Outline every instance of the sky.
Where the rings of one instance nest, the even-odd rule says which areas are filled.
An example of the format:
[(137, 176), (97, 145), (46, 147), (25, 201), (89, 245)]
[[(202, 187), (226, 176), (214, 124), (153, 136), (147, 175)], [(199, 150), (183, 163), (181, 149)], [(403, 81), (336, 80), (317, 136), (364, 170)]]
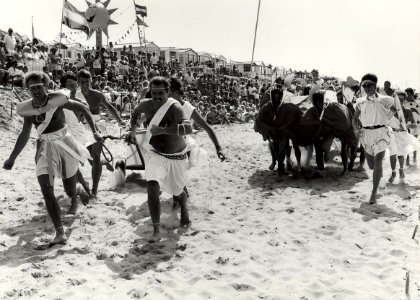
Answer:
[[(390, 80), (393, 87), (405, 88), (409, 86), (420, 90), (420, 0), (261, 0), (254, 57), (254, 61), (262, 61), (267, 64), (300, 70), (318, 69), (321, 75), (332, 75), (345, 80), (349, 75), (358, 80), (368, 72), (378, 75), (380, 87), (385, 80)], [(160, 47), (176, 47), (187, 48), (225, 56), (228, 60), (241, 61), (251, 61), (258, 4), (257, 0), (137, 0), (136, 3), (147, 7), (148, 15), (145, 20), (149, 27), (145, 30), (146, 40), (152, 41)], [(15, 31), (31, 36), (31, 24), (33, 16), (35, 36), (45, 41), (50, 41), (57, 37), (60, 31), (60, 21), (63, 2), (59, 0), (3, 0), (0, 16), (0, 29), (6, 30), (11, 26)], [(134, 22), (135, 18), (133, 0), (112, 0), (107, 8), (118, 8), (110, 17), (119, 24), (109, 26), (109, 41), (115, 42), (123, 36)], [(137, 27), (133, 26), (129, 34), (121, 43), (138, 43)], [(87, 41), (84, 34), (72, 34), (71, 37), (83, 44), (93, 46), (95, 42), (94, 37)], [(75, 6), (84, 12), (88, 6), (84, 0), (68, 0)], [(63, 32), (76, 32), (63, 25)], [(103, 41), (107, 41), (105, 35)]]

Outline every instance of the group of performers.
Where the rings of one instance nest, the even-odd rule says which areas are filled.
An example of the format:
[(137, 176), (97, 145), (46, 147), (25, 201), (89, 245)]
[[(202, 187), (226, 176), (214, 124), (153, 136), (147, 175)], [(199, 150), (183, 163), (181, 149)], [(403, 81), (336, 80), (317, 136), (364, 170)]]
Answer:
[[(12, 170), (16, 159), (27, 143), (33, 124), (38, 133), (36, 156), (36, 174), (44, 198), (47, 211), (55, 227), (56, 235), (49, 245), (65, 244), (67, 240), (61, 219), (61, 210), (54, 192), (54, 177), (61, 177), (66, 194), (71, 198), (71, 205), (68, 214), (76, 214), (78, 205), (77, 198), (81, 199), (82, 203), (86, 205), (91, 197), (97, 197), (98, 187), (102, 171), (101, 155), (103, 139), (96, 123), (99, 119), (100, 105), (104, 105), (123, 127), (125, 124), (115, 109), (101, 92), (91, 88), (91, 74), (86, 70), (80, 70), (77, 76), (68, 74), (61, 79), (62, 90), (53, 92), (48, 91), (49, 77), (43, 72), (30, 72), (25, 77), (25, 85), (33, 98), (17, 104), (16, 112), (24, 118), (23, 126), (10, 157), (4, 162), (3, 169)], [(149, 83), (149, 98), (140, 101), (133, 112), (126, 141), (136, 143), (136, 130), (140, 123), (144, 123), (147, 128), (144, 152), (149, 209), (154, 230), (151, 242), (160, 240), (160, 207), (159, 196), (161, 190), (173, 195), (174, 199), (174, 211), (178, 202), (181, 208), (180, 227), (187, 227), (191, 224), (188, 211), (187, 200), (188, 196), (187, 179), (188, 160), (193, 161), (195, 143), (185, 138), (192, 133), (191, 118), (206, 130), (215, 146), (217, 155), (222, 161), (226, 159), (216, 136), (212, 130), (191, 104), (182, 100), (183, 91), (181, 82), (177, 78), (168, 79), (161, 77), (154, 77)], [(93, 183), (91, 189), (81, 173), (79, 166), (87, 161), (91, 162)]]
[[(17, 113), (24, 118), (23, 127), (10, 156), (4, 163), (4, 169), (11, 170), (16, 159), (27, 143), (33, 124), (38, 133), (36, 156), (36, 174), (45, 202), (46, 208), (55, 228), (56, 234), (50, 245), (66, 243), (67, 239), (62, 223), (60, 206), (54, 193), (54, 177), (61, 177), (66, 194), (71, 198), (71, 204), (68, 214), (76, 214), (78, 205), (78, 196), (85, 206), (92, 197), (97, 197), (99, 183), (104, 162), (100, 160), (103, 140), (97, 122), (100, 118), (100, 105), (105, 106), (122, 127), (125, 123), (104, 95), (91, 87), (91, 74), (86, 70), (80, 70), (77, 75), (67, 74), (60, 80), (63, 90), (52, 92), (48, 90), (49, 78), (46, 74), (39, 72), (30, 72), (25, 77), (25, 85), (33, 98), (17, 104)], [(153, 226), (152, 242), (160, 239), (160, 204), (159, 197), (161, 190), (173, 195), (173, 210), (179, 204), (181, 210), (180, 227), (187, 227), (191, 224), (188, 208), (187, 170), (190, 162), (194, 161), (196, 145), (191, 137), (186, 137), (193, 132), (191, 119), (207, 132), (215, 147), (216, 153), (221, 161), (226, 159), (215, 133), (193, 106), (183, 99), (183, 89), (181, 80), (173, 77), (169, 79), (158, 76), (151, 79), (148, 90), (133, 110), (126, 139), (130, 143), (138, 143), (136, 136), (138, 127), (142, 124), (146, 127), (146, 134), (142, 149), (145, 165), (149, 209)], [(416, 162), (416, 150), (420, 144), (417, 139), (419, 116), (418, 104), (415, 100), (413, 91), (408, 89), (406, 93), (397, 91), (394, 96), (381, 95), (377, 90), (377, 77), (373, 74), (366, 74), (362, 79), (361, 87), (366, 95), (357, 99), (352, 121), (348, 122), (352, 130), (349, 134), (344, 127), (340, 129), (344, 133), (343, 145), (356, 139), (356, 132), (359, 137), (369, 168), (373, 170), (373, 186), (369, 203), (376, 203), (378, 187), (383, 173), (382, 164), (386, 148), (390, 151), (392, 174), (388, 182), (394, 182), (396, 175), (396, 161), (400, 164), (399, 177), (404, 180), (404, 158), (413, 152), (413, 161)], [(288, 127), (299, 126), (295, 121), (301, 118), (302, 113), (298, 108), (294, 109), (291, 104), (284, 104), (285, 100), (281, 86), (267, 92), (272, 101), (262, 107), (260, 114), (265, 111), (268, 113), (260, 126), (265, 127), (260, 132), (269, 139), (287, 132)], [(327, 93), (316, 92), (312, 95), (315, 115), (320, 120), (326, 115), (323, 106)], [(88, 160), (92, 167), (92, 188), (88, 185), (79, 167)], [(342, 150), (343, 163), (347, 172), (347, 151)], [(278, 127), (272, 122), (277, 119), (284, 119), (284, 124)], [(286, 107), (290, 108), (287, 114), (280, 113)], [(300, 154), (299, 147), (295, 147), (295, 153), (299, 152), (299, 164)], [(297, 143), (291, 134), (293, 144)], [(317, 163), (323, 162), (317, 158)], [(290, 114), (291, 108), (294, 116)], [(349, 169), (353, 166), (351, 161)]]
[[(315, 83), (310, 87), (309, 96), (294, 96), (287, 92), (287, 87), (284, 80), (277, 80), (274, 86), (267, 94), (266, 100), (256, 119), (254, 129), (263, 135), (264, 140), (269, 140), (272, 163), (269, 168), (273, 170), (278, 160), (278, 170), (279, 176), (285, 173), (284, 168), (285, 152), (287, 148), (288, 163), (290, 166), (290, 152), (289, 139), (293, 143), (299, 171), (300, 167), (300, 153), (299, 146), (307, 146), (314, 143), (317, 154), (316, 160), (318, 169), (323, 170), (323, 160), (328, 160), (327, 156), (334, 138), (339, 138), (342, 143), (341, 152), (344, 167), (343, 174), (352, 169), (358, 145), (361, 150), (359, 171), (363, 170), (364, 161), (366, 157), (369, 168), (373, 170), (373, 186), (369, 201), (370, 204), (375, 204), (377, 199), (377, 192), (383, 173), (383, 159), (388, 148), (392, 173), (387, 182), (394, 183), (396, 176), (396, 165), (399, 161), (399, 171), (400, 183), (404, 185), (404, 162), (410, 163), (409, 155), (413, 154), (413, 163), (416, 164), (416, 152), (420, 145), (418, 134), (420, 124), (419, 111), (419, 102), (414, 97), (414, 92), (410, 87), (404, 91), (393, 91), (385, 83), (385, 89), (379, 89), (377, 76), (373, 74), (365, 74), (360, 85), (352, 79), (347, 81), (346, 99), (334, 97), (334, 91), (326, 89)], [(350, 152), (350, 162), (347, 169), (347, 156)], [(311, 106), (308, 110), (307, 104)]]

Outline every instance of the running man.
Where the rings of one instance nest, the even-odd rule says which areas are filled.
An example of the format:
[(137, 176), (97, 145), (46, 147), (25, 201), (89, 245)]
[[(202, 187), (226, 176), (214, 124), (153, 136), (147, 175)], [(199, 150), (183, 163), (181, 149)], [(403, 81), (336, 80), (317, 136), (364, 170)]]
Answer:
[(159, 199), (160, 189), (174, 196), (181, 206), (181, 215), (180, 226), (185, 228), (191, 225), (189, 217), (187, 202), (187, 196), (183, 189), (186, 185), (187, 181), (187, 146), (184, 136), (192, 133), (192, 127), (185, 114), (179, 102), (172, 98), (169, 98), (169, 82), (164, 78), (159, 76), (153, 78), (150, 83), (150, 86), (152, 98), (143, 100), (137, 105), (132, 114), (130, 131), (127, 137), (127, 141), (131, 143), (136, 143), (136, 137), (137, 121), (145, 115), (147, 125), (146, 140), (146, 145), (148, 149), (145, 154), (145, 167), (147, 184), (148, 200), (148, 204), (154, 231), (152, 238), (149, 242), (154, 242), (160, 239), (160, 203)]
[(391, 145), (392, 129), (388, 127), (389, 121), (393, 116), (396, 110), (392, 107), (394, 103), (394, 97), (380, 95), (376, 92), (376, 88), (378, 80), (376, 75), (370, 73), (363, 76), (361, 85), (367, 95), (358, 99), (353, 120), (353, 128), (361, 133), (361, 142), (365, 152), (368, 165), (373, 172), (373, 186), (369, 202), (369, 204), (376, 204), (377, 192), (381, 178), (383, 175), (383, 159), (385, 154), (385, 150)]
[[(96, 122), (100, 120), (100, 108), (101, 104), (105, 106), (108, 110), (118, 122), (120, 126), (124, 126), (125, 124), (118, 114), (118, 112), (106, 98), (104, 94), (99, 91), (92, 89), (91, 85), (92, 79), (90, 72), (84, 69), (80, 70), (77, 76), (78, 80), (77, 82), (80, 87), (80, 93), (76, 91), (76, 97), (86, 101), (93, 116), (94, 121)], [(101, 160), (102, 142), (100, 141), (88, 147), (92, 160), (92, 180), (93, 182), (91, 192), (92, 196), (95, 197), (97, 196), (98, 186), (102, 172), (102, 164)]]
[(17, 105), (17, 113), (24, 118), (23, 127), (10, 156), (4, 163), (3, 168), (10, 171), (13, 167), (16, 159), (29, 140), (31, 130), (33, 124), (39, 134), (35, 159), (36, 163), (36, 172), (38, 180), (45, 202), (48, 213), (55, 227), (56, 235), (49, 245), (65, 244), (67, 240), (61, 220), (61, 211), (57, 200), (54, 194), (54, 176), (62, 177), (64, 188), (68, 196), (72, 199), (69, 213), (76, 214), (77, 206), (77, 191), (76, 186), (77, 180), (76, 175), (80, 162), (85, 160), (89, 155), (87, 150), (82, 145), (78, 144), (67, 131), (65, 117), (63, 109), (71, 110), (77, 113), (82, 113), (87, 121), (97, 142), (101, 140), (101, 135), (97, 132), (91, 115), (86, 107), (72, 100), (62, 93), (48, 93), (49, 77), (43, 72), (29, 72), (25, 78), (25, 83), (31, 94), (32, 98)]

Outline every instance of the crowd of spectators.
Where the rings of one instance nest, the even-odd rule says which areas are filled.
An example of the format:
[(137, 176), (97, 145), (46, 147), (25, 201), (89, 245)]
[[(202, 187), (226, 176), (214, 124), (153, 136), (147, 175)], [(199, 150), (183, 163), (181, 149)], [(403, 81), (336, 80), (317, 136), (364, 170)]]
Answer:
[[(228, 124), (234, 122), (242, 123), (254, 120), (258, 110), (264, 103), (260, 101), (265, 92), (270, 89), (270, 81), (258, 77), (252, 78), (226, 75), (222, 69), (217, 70), (213, 68), (199, 68), (198, 63), (189, 62), (184, 68), (175, 60), (168, 62), (154, 53), (135, 52), (132, 45), (124, 46), (118, 54), (111, 41), (106, 48), (78, 52), (74, 59), (63, 58), (61, 51), (57, 46), (40, 45), (37, 39), (25, 44), (13, 35), (13, 30), (9, 29), (7, 33), (0, 40), (0, 84), (5, 86), (9, 85), (22, 86), (24, 74), (33, 70), (46, 72), (51, 78), (51, 89), (58, 89), (60, 79), (64, 74), (71, 73), (75, 74), (82, 69), (88, 69), (92, 75), (92, 87), (103, 92), (109, 99), (122, 113), (131, 111), (136, 102), (145, 96), (150, 79), (158, 75), (166, 77), (176, 77), (182, 81), (185, 99), (192, 103), (209, 124)], [(287, 95), (308, 95), (312, 86), (317, 85), (324, 89), (329, 89), (335, 92), (338, 99), (342, 101), (343, 91), (342, 81), (332, 78), (320, 78), (317, 70), (312, 70), (311, 75), (304, 78), (292, 78), (288, 85)], [(352, 86), (357, 93), (357, 83)], [(212, 70), (209, 74), (203, 70)]]

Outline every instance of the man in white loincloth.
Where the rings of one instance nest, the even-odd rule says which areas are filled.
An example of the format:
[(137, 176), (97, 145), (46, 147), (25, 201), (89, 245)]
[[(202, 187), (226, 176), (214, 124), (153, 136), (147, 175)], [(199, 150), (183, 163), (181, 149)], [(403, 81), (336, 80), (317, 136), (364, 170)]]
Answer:
[[(76, 140), (78, 142), (83, 146), (88, 147), (96, 143), (96, 140), (93, 138), (91, 133), (82, 122), (83, 120), (83, 114), (75, 114), (73, 111), (65, 109), (64, 111), (68, 130)], [(77, 79), (76, 75), (72, 74), (66, 74), (60, 78), (61, 88), (68, 90), (70, 93), (70, 99), (74, 100), (83, 105), (89, 110), (87, 103), (76, 97), (77, 85)], [(87, 181), (86, 181), (79, 168), (77, 172), (77, 179), (87, 193), (89, 198), (93, 198)], [(89, 159), (93, 159), (90, 156)]]
[(183, 189), (186, 185), (187, 181), (187, 146), (184, 136), (192, 133), (192, 127), (185, 114), (179, 102), (172, 98), (168, 98), (169, 88), (169, 82), (164, 78), (159, 76), (153, 78), (150, 83), (150, 86), (152, 98), (143, 100), (137, 105), (132, 114), (130, 131), (127, 137), (127, 141), (131, 143), (136, 143), (136, 138), (137, 120), (145, 116), (147, 126), (146, 139), (146, 145), (148, 149), (145, 154), (145, 167), (147, 183), (148, 199), (148, 204), (154, 230), (151, 242), (156, 241), (160, 239), (160, 203), (159, 199), (160, 189), (174, 196), (180, 204), (181, 208), (181, 214), (180, 227), (186, 227), (190, 226), (190, 222), (187, 203), (187, 196)]
[[(405, 91), (407, 96), (405, 100), (402, 104), (406, 109), (410, 109), (413, 115), (414, 123), (410, 126), (409, 130), (411, 134), (417, 138), (419, 134), (420, 130), (420, 101), (417, 99), (415, 99), (414, 92), (415, 91), (411, 88), (407, 88)], [(417, 160), (416, 162), (417, 151), (413, 151), (413, 161), (415, 167), (416, 165)], [(407, 160), (405, 165), (410, 166), (410, 162), (409, 155), (407, 155)]]
[(420, 142), (413, 135), (409, 134), (408, 129), (414, 125), (413, 113), (409, 110), (402, 107), (402, 104), (406, 95), (404, 91), (396, 90), (394, 97), (394, 107), (396, 108), (396, 112), (390, 121), (390, 126), (393, 131), (393, 138), (389, 147), (390, 153), (390, 161), (392, 170), (392, 174), (388, 181), (393, 184), (396, 176), (396, 162), (398, 158), (400, 168), (399, 173), (400, 183), (404, 183), (405, 174), (404, 173), (404, 158), (420, 147)]
[[(112, 105), (106, 98), (104, 94), (96, 90), (92, 89), (91, 84), (92, 80), (90, 72), (84, 69), (79, 71), (77, 76), (78, 80), (78, 84), (80, 87), (80, 93), (78, 92), (76, 93), (76, 97), (83, 100), (87, 103), (92, 114), (95, 122), (100, 121), (100, 108), (101, 104), (105, 106), (118, 122), (121, 126), (125, 125), (125, 124), (119, 115), (117, 111)], [(91, 192), (93, 197), (96, 197), (98, 190), (98, 186), (102, 172), (102, 164), (101, 159), (102, 143), (98, 142), (88, 147), (92, 158), (92, 180), (93, 182)]]
[[(182, 99), (183, 93), (182, 83), (180, 79), (173, 77), (169, 78), (170, 84), (169, 96), (175, 99), (181, 104), (184, 111), (188, 119), (196, 122), (199, 126), (205, 130), (212, 141), (215, 147), (217, 155), (221, 161), (227, 160), (223, 152), (216, 135), (212, 129), (191, 103)], [(196, 146), (194, 139), (189, 136), (187, 138), (187, 147), (190, 143), (189, 151), (194, 146)], [(189, 194), (187, 188), (188, 187), (184, 187), (184, 191), (185, 191), (188, 198)], [(175, 208), (177, 203), (174, 198), (173, 209)]]
[(13, 167), (16, 159), (29, 140), (32, 124), (36, 128), (39, 135), (35, 160), (36, 164), (36, 172), (48, 213), (55, 227), (56, 235), (51, 244), (65, 244), (67, 239), (61, 220), (61, 213), (59, 204), (54, 194), (54, 175), (63, 178), (64, 189), (72, 200), (71, 207), (69, 212), (74, 214), (77, 209), (77, 202), (76, 175), (80, 162), (84, 161), (89, 155), (85, 147), (79, 144), (75, 140), (67, 131), (65, 120), (64, 109), (82, 113), (88, 122), (96, 140), (101, 140), (101, 136), (96, 130), (91, 114), (83, 105), (71, 100), (65, 95), (61, 93), (48, 93), (49, 78), (44, 72), (29, 72), (25, 78), (25, 84), (31, 93), (32, 99), (19, 103), (16, 112), (24, 118), (23, 127), (10, 156), (4, 163), (3, 168), (9, 171)]
[(353, 127), (361, 133), (361, 140), (366, 156), (369, 168), (373, 171), (373, 186), (369, 202), (371, 205), (376, 203), (377, 190), (383, 173), (382, 167), (385, 151), (391, 143), (392, 131), (389, 126), (389, 121), (393, 116), (393, 114), (396, 110), (392, 107), (394, 102), (394, 98), (387, 96), (383, 96), (375, 92), (378, 80), (376, 75), (370, 73), (363, 76), (361, 85), (367, 95), (358, 99), (353, 120)]

